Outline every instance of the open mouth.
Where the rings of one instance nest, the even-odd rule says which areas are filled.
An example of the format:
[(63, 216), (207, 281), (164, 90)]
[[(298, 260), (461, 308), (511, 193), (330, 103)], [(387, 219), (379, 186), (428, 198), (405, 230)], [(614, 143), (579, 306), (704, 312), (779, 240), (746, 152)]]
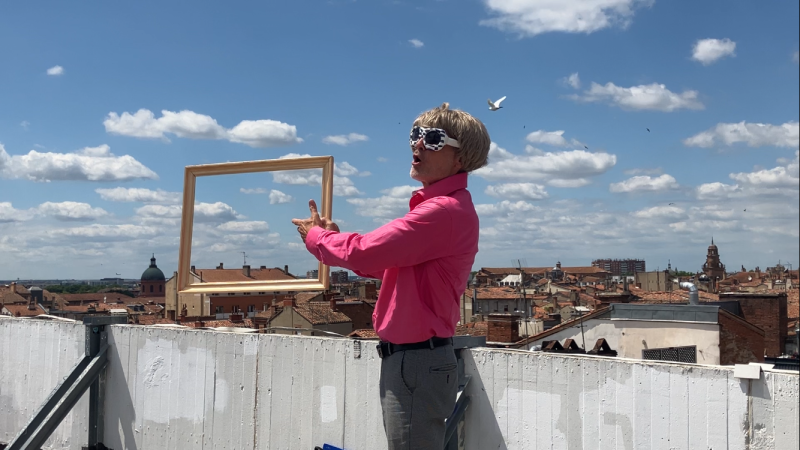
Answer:
[(421, 159), (418, 156), (414, 155), (412, 161), (412, 165), (419, 165), (417, 164), (421, 163)]

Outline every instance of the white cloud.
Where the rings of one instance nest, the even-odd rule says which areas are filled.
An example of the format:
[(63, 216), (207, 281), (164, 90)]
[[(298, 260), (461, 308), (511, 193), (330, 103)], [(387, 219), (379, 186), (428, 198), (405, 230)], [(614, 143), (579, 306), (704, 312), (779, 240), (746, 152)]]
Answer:
[(266, 189), (262, 188), (240, 188), (240, 192), (246, 194), (267, 194), (268, 192)]
[(525, 139), (531, 143), (538, 144), (542, 144), (556, 146), (568, 146), (569, 143), (563, 136), (565, 130), (551, 131), (538, 130), (528, 134)]
[(647, 168), (635, 168), (629, 169), (624, 171), (624, 174), (629, 175), (659, 175), (663, 173), (663, 170), (660, 168), (655, 168), (651, 169)]
[(20, 123), (20, 127), (21, 127), (26, 131), (28, 131), (30, 124), (30, 122), (26, 120), (24, 120)]
[(170, 192), (159, 189), (154, 191), (146, 188), (128, 188), (119, 187), (115, 188), (99, 188), (94, 191), (99, 194), (103, 200), (119, 202), (165, 203), (177, 203), (181, 202), (182, 194), (179, 192)]
[(294, 200), (292, 196), (284, 193), (278, 190), (274, 189), (270, 191), (269, 196), (270, 204), (280, 204), (289, 203)]
[(703, 183), (696, 188), (696, 197), (700, 200), (714, 200), (716, 199), (727, 198), (735, 194), (741, 193), (741, 188), (737, 185), (731, 185), (719, 182)]
[(29, 211), (15, 209), (11, 202), (0, 202), (0, 224), (5, 223), (16, 222), (20, 222), (28, 220), (33, 216)]
[(368, 136), (362, 134), (354, 133), (350, 133), (346, 135), (337, 135), (327, 136), (322, 139), (323, 143), (336, 145), (345, 146), (358, 142), (363, 142), (369, 140)]
[[(238, 213), (230, 206), (221, 202), (209, 203), (197, 202), (194, 207), (194, 223), (217, 223), (237, 220), (246, 218)], [(142, 218), (147, 219), (177, 219), (181, 217), (182, 206), (178, 205), (146, 205), (136, 210), (136, 214)]]
[(161, 118), (156, 118), (151, 110), (141, 109), (134, 113), (124, 112), (120, 115), (115, 112), (110, 112), (103, 123), (108, 133), (143, 138), (158, 138), (168, 141), (167, 134), (172, 134), (181, 138), (198, 139), (225, 139), (231, 142), (245, 144), (252, 147), (275, 147), (292, 145), (304, 141), (297, 137), (296, 126), (273, 120), (244, 120), (231, 129), (227, 129), (220, 125), (212, 117), (186, 110), (178, 112), (163, 110)]
[(635, 176), (621, 182), (610, 184), (610, 191), (616, 193), (627, 193), (648, 191), (653, 192), (672, 190), (677, 189), (680, 187), (675, 178), (668, 174), (664, 174), (657, 177), (644, 176)]
[(715, 145), (719, 140), (723, 144), (729, 146), (738, 143), (745, 143), (751, 147), (773, 146), (782, 147), (798, 147), (800, 140), (800, 123), (795, 121), (777, 125), (758, 123), (748, 123), (743, 121), (738, 123), (719, 123), (713, 128), (688, 138), (682, 142), (687, 146), (708, 148)]
[(516, 155), (492, 162), (488, 165), (472, 173), (490, 181), (501, 181), (508, 182), (512, 181), (527, 182), (540, 180), (549, 185), (559, 187), (573, 187), (589, 184), (586, 178), (604, 173), (616, 164), (616, 155), (605, 153), (592, 153), (582, 150), (572, 150), (574, 151), (549, 152), (533, 155)]
[[(352, 196), (364, 194), (357, 189), (352, 181), (346, 174), (360, 176), (368, 175), (368, 172), (361, 172), (353, 166), (346, 162), (334, 163), (333, 195), (338, 196)], [(274, 182), (283, 184), (298, 185), (321, 186), (322, 178), (322, 169), (302, 169), (304, 170), (282, 171), (272, 172)], [(311, 157), (307, 154), (302, 154), (290, 153), (280, 157), (278, 159), (295, 158), (300, 158)]]
[(59, 76), (63, 74), (64, 73), (64, 69), (61, 65), (57, 65), (47, 69), (47, 75), (54, 76)]
[(700, 62), (704, 65), (709, 65), (726, 56), (735, 56), (736, 43), (727, 38), (723, 39), (702, 39), (697, 41), (694, 45), (692, 59)]
[(108, 241), (127, 241), (152, 237), (161, 233), (157, 228), (153, 227), (127, 224), (119, 225), (93, 224), (81, 227), (65, 228), (49, 230), (47, 234), (52, 237), (57, 238), (70, 238), (78, 240), (99, 242)]
[(109, 215), (109, 213), (101, 208), (93, 208), (90, 204), (78, 202), (67, 201), (58, 203), (50, 202), (43, 203), (37, 207), (37, 212), (42, 215), (49, 216), (61, 221), (92, 221)]
[(636, 211), (631, 214), (635, 217), (645, 219), (664, 219), (670, 222), (674, 222), (687, 219), (688, 215), (684, 209), (674, 206), (657, 206)]
[(74, 153), (42, 153), (32, 150), (26, 155), (17, 155), (9, 156), (0, 143), (0, 178), (21, 178), (36, 181), (127, 181), (137, 179), (158, 179), (157, 174), (137, 161), (129, 155), (117, 156), (111, 153), (109, 145), (102, 145), (98, 147), (87, 147)]
[(609, 27), (625, 28), (630, 24), (636, 8), (652, 4), (652, 0), (592, 0), (572, 1), (550, 0), (483, 0), (493, 18), (482, 20), (479, 24), (493, 27), (522, 36), (533, 36), (549, 32), (590, 33)]
[(763, 169), (748, 173), (733, 173), (729, 175), (731, 179), (747, 185), (771, 188), (780, 188), (784, 187), (797, 189), (800, 185), (800, 164), (798, 160), (798, 151), (796, 151), (794, 160), (787, 162), (784, 166), (780, 166), (770, 169)]
[(654, 110), (668, 112), (684, 109), (700, 110), (705, 107), (698, 99), (698, 92), (693, 90), (687, 90), (680, 93), (675, 93), (666, 88), (664, 84), (653, 83), (648, 85), (639, 85), (626, 88), (618, 86), (610, 82), (603, 85), (592, 82), (590, 89), (585, 91), (580, 95), (573, 95), (569, 97), (576, 101), (606, 103), (627, 110)]
[(485, 193), (493, 197), (511, 199), (543, 200), (549, 197), (544, 186), (532, 183), (506, 183), (504, 184), (487, 186)]
[(229, 233), (265, 233), (269, 231), (269, 226), (267, 222), (263, 221), (231, 221), (218, 225), (217, 228), (221, 231)]
[(488, 156), (489, 163), (491, 163), (508, 159), (516, 157), (516, 156), (493, 142), (490, 145)]
[(424, 46), (424, 42), (418, 39), (410, 39), (408, 42), (415, 48), (420, 48)]
[(515, 202), (507, 200), (504, 200), (495, 204), (479, 204), (475, 205), (476, 211), (481, 218), (496, 217), (507, 217), (516, 214), (525, 213), (527, 214), (539, 210), (537, 207), (530, 203), (521, 200)]
[(567, 77), (566, 77), (561, 80), (564, 84), (573, 88), (574, 89), (579, 89), (581, 85), (581, 84), (578, 72), (574, 73), (573, 73)]
[(358, 215), (366, 217), (372, 217), (375, 222), (380, 223), (384, 223), (404, 215), (409, 209), (409, 200), (413, 192), (421, 188), (406, 185), (389, 188), (381, 191), (383, 195), (377, 198), (356, 198), (347, 199), (347, 202), (357, 207), (355, 211)]

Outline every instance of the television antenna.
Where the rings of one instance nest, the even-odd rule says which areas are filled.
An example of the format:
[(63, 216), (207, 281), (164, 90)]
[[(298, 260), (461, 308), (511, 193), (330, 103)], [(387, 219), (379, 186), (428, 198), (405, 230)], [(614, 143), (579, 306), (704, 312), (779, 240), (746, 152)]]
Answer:
[[(526, 294), (525, 283), (524, 275), (525, 275), (524, 269), (527, 265), (527, 262), (524, 258), (515, 260), (516, 264), (515, 267), (519, 272), (520, 279), (519, 280), (522, 305), (524, 312), (525, 333), (527, 337), (529, 334), (529, 328), (530, 318), (529, 311)], [(512, 260), (512, 265), (514, 262)]]
[(243, 254), (243, 265), (247, 265), (246, 258), (246, 252), (242, 251), (243, 252), (239, 252)]

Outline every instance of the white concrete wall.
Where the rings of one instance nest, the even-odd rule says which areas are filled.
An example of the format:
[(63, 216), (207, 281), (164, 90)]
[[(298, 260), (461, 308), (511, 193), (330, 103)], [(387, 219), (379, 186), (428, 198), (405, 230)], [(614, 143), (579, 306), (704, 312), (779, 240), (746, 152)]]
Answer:
[[(61, 381), (83, 357), (85, 352), (84, 333), (85, 327), (81, 324), (25, 319), (0, 319), (0, 442), (10, 443)], [(79, 450), (85, 445), (88, 434), (88, 392), (79, 401), (74, 409), (54, 432), (43, 448)]]
[[(114, 449), (308, 449), (328, 443), (351, 450), (387, 448), (382, 426), (378, 386), (380, 362), (371, 344), (364, 343), (358, 359), (354, 340), (274, 335), (253, 335), (121, 325), (110, 327), (111, 354), (107, 373), (104, 445)], [(737, 450), (749, 448), (782, 449), (798, 447), (798, 375), (773, 370), (751, 384), (734, 378), (732, 368), (648, 362), (585, 356), (552, 355), (516, 350), (473, 349), (465, 354), (466, 371), (473, 377), (467, 392), (473, 400), (466, 416), (467, 449), (677, 449), (716, 448)], [(56, 384), (56, 373), (67, 374), (60, 361), (68, 359), (54, 354), (54, 350), (77, 355), (82, 351), (82, 326), (12, 319), (0, 320), (0, 400), (0, 439), (7, 441)], [(65, 423), (47, 448), (78, 448), (85, 443), (87, 403), (83, 400), (70, 423)], [(752, 394), (752, 409), (748, 415), (748, 388)], [(12, 344), (27, 336), (28, 346)], [(33, 383), (47, 374), (51, 379)]]
[(477, 349), (470, 353), (466, 366), (474, 381), (467, 391), (474, 401), (467, 415), (466, 438), (470, 449), (638, 449), (742, 449), (793, 449), (798, 447), (798, 374), (778, 371), (765, 373), (761, 379), (752, 382), (753, 414), (748, 416), (748, 381), (733, 378), (733, 368), (646, 362), (587, 356), (552, 355), (539, 352), (504, 351)]
[[(719, 338), (719, 325), (712, 323), (701, 323), (627, 320), (589, 319), (583, 322), (583, 329), (587, 350), (593, 348), (598, 338), (605, 338), (611, 348), (618, 351), (618, 356), (623, 358), (642, 359), (642, 350), (683, 346), (697, 346), (697, 360), (698, 364), (718, 365), (720, 361)], [(580, 347), (583, 342), (580, 325), (575, 325), (528, 344), (529, 349), (545, 340), (557, 340), (562, 343), (567, 339), (574, 339)]]

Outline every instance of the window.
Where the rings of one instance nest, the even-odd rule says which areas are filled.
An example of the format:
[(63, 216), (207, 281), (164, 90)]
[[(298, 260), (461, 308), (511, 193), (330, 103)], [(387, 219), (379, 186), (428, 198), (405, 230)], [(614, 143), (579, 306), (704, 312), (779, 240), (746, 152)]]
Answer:
[(154, 292), (154, 286), (152, 285), (150, 285), (150, 291), (151, 293)]
[(247, 310), (249, 312), (255, 312), (255, 305), (248, 305)]
[(647, 360), (651, 360), (670, 361), (686, 363), (697, 363), (696, 350), (696, 346), (685, 346), (683, 347), (676, 347), (656, 349), (647, 349), (642, 351), (642, 359)]
[(224, 313), (224, 307), (222, 306), (216, 306), (215, 309), (215, 313), (220, 314)]
[(159, 285), (159, 292), (163, 292), (163, 286), (161, 285)]
[(232, 308), (232, 312), (236, 313), (240, 312), (240, 307), (238, 305), (234, 305)]

